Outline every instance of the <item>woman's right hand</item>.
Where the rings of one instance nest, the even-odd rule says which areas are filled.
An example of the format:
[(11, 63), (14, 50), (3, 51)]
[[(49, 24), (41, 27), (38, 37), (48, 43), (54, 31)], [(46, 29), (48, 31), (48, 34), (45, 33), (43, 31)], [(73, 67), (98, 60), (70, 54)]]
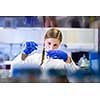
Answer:
[(33, 41), (28, 41), (30, 42), (26, 42), (25, 45), (25, 49), (23, 51), (24, 54), (27, 55), (31, 54), (34, 50), (38, 50), (37, 49), (38, 44)]
[(29, 54), (31, 54), (34, 50), (38, 50), (37, 49), (38, 44), (33, 41), (29, 41), (31, 42), (26, 42), (24, 45), (24, 49), (22, 53), (21, 58), (23, 60), (25, 60)]

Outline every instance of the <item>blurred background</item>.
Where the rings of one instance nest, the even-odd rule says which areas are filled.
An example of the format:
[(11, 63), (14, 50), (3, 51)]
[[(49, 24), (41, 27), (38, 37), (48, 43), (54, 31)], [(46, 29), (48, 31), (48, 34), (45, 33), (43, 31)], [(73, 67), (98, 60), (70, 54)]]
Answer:
[(8, 27), (12, 28), (21, 27), (54, 27), (52, 26), (59, 27), (63, 27), (72, 28), (70, 27), (77, 28), (91, 28), (92, 26), (92, 28), (96, 27), (94, 28), (99, 28), (100, 26), (100, 17), (98, 16), (7, 16), (9, 17), (5, 16), (0, 16), (0, 27)]

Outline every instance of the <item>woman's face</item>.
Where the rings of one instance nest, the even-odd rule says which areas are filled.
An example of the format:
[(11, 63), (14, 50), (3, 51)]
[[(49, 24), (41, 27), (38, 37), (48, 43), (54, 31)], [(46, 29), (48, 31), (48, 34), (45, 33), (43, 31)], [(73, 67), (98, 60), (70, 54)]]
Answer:
[(49, 38), (44, 40), (46, 41), (44, 42), (45, 44), (45, 48), (47, 51), (50, 50), (54, 50), (58, 49), (60, 44), (60, 40), (59, 40), (55, 38)]

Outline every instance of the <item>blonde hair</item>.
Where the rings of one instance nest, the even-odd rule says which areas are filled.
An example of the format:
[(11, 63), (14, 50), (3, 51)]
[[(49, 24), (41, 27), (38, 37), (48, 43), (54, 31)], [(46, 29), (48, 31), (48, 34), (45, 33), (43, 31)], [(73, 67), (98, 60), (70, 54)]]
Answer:
[(62, 35), (61, 31), (55, 28), (51, 28), (53, 29), (48, 30), (45, 35), (44, 38), (44, 40), (50, 38), (55, 38), (59, 40), (61, 43), (62, 41)]
[[(49, 38), (54, 38), (59, 40), (61, 44), (62, 40), (62, 35), (61, 31), (55, 28), (50, 28), (52, 29), (49, 29), (46, 33), (44, 37), (44, 41), (45, 40)], [(44, 60), (45, 54), (45, 43), (43, 46), (42, 57), (40, 66), (41, 65), (42, 65)]]

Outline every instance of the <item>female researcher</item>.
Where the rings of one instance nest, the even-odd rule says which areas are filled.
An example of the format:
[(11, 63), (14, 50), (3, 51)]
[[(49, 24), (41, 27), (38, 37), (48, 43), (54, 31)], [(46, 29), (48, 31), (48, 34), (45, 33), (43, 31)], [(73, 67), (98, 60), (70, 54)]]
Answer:
[[(44, 67), (45, 64), (47, 64), (47, 62), (51, 59), (55, 59), (51, 61), (55, 61), (56, 62), (56, 66), (60, 61), (62, 63), (63, 62), (69, 65), (70, 64), (73, 62), (71, 57), (66, 53), (63, 51), (58, 49), (62, 41), (62, 35), (61, 31), (55, 28), (50, 28), (52, 29), (49, 29), (46, 33), (44, 37), (44, 41), (43, 50), (41, 53), (36, 53), (35, 51), (37, 50), (38, 44), (32, 41), (28, 42), (26, 42), (25, 48), (21, 54), (16, 58), (14, 59), (13, 64), (22, 64), (20, 63), (24, 64), (25, 63), (34, 64), (41, 65), (39, 66)], [(34, 53), (31, 55), (29, 54)], [(45, 67), (49, 67), (47, 66), (46, 66)], [(75, 65), (74, 67), (76, 67)]]

